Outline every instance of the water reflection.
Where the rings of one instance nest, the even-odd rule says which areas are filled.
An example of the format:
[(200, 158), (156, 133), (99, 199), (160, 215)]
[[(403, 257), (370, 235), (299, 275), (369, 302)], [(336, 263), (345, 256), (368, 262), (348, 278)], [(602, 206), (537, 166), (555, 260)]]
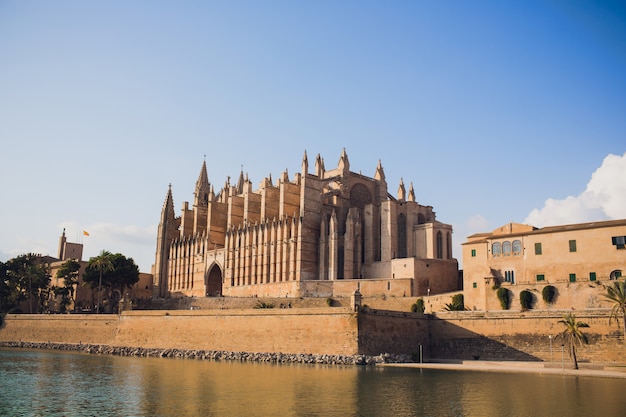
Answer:
[(349, 367), (259, 364), (147, 358), (130, 358), (22, 350), (0, 349), (0, 415), (17, 416), (277, 416), (592, 416), (621, 416), (626, 405), (623, 391), (626, 385), (624, 380), (547, 375), (465, 372), (373, 367)]

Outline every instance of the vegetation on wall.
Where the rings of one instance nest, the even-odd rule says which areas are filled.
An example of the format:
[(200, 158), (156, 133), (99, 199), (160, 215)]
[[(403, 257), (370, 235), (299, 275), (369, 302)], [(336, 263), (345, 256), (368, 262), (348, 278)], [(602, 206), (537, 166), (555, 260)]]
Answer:
[(582, 333), (581, 328), (587, 328), (590, 326), (586, 323), (577, 321), (574, 315), (570, 313), (564, 316), (559, 322), (565, 325), (565, 330), (557, 336), (563, 338), (565, 344), (568, 348), (569, 354), (573, 361), (574, 365), (574, 369), (579, 369), (576, 353), (576, 345), (588, 344), (588, 339), (586, 335)]
[(259, 300), (255, 306), (253, 307), (256, 309), (269, 309), (274, 308), (274, 304), (269, 302), (264, 302)]
[(464, 298), (463, 294), (455, 294), (452, 298), (452, 302), (450, 303), (445, 304), (444, 310), (449, 311), (463, 311), (465, 310), (464, 303)]
[(555, 287), (551, 285), (548, 285), (543, 288), (542, 293), (542, 297), (545, 302), (549, 304), (553, 304), (556, 299), (557, 291), (556, 287)]
[(603, 296), (607, 301), (611, 302), (613, 306), (609, 320), (609, 325), (614, 317), (619, 328), (619, 317), (621, 314), (624, 334), (624, 338), (626, 339), (626, 281), (615, 281), (612, 286), (607, 287), (607, 292)]
[(498, 299), (499, 299), (502, 309), (507, 310), (510, 308), (511, 295), (510, 292), (507, 288), (501, 287), (497, 289), (496, 294)]
[(423, 314), (425, 310), (425, 306), (424, 301), (422, 298), (420, 298), (416, 300), (416, 301), (411, 307), (411, 311), (414, 312), (422, 313)]
[(531, 292), (527, 290), (524, 290), (519, 293), (520, 303), (522, 310), (528, 310), (533, 308), (534, 301), (534, 297), (532, 293)]

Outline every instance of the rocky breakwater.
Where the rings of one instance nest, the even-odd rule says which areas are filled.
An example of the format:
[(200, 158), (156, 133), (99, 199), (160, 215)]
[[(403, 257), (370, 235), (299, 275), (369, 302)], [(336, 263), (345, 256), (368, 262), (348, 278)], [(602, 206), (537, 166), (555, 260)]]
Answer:
[(122, 347), (104, 345), (82, 344), (19, 342), (1, 342), (0, 347), (39, 349), (71, 351), (90, 354), (144, 357), (170, 358), (204, 360), (279, 363), (324, 364), (335, 365), (372, 365), (386, 363), (402, 363), (413, 362), (408, 355), (402, 355), (385, 353), (378, 355), (344, 355), (310, 354), (266, 353), (201, 350), (167, 349), (152, 348)]

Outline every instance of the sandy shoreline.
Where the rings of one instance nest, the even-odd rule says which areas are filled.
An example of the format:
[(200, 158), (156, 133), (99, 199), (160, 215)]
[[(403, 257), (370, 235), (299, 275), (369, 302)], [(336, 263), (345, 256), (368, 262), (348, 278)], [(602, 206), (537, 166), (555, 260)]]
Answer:
[(519, 362), (505, 361), (501, 362), (491, 361), (461, 361), (456, 363), (444, 362), (412, 363), (376, 364), (379, 366), (430, 369), (472, 371), (487, 372), (522, 373), (530, 373), (575, 376), (612, 378), (619, 378), (626, 379), (626, 365), (596, 364), (581, 363), (578, 370), (573, 369), (571, 362), (565, 362), (563, 368), (561, 362)]

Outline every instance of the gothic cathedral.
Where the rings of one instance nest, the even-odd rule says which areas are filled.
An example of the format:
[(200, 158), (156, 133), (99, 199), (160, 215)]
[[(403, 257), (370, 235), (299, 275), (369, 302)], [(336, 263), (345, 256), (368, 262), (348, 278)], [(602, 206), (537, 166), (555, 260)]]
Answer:
[(154, 296), (158, 298), (191, 296), (270, 297), (319, 297), (348, 296), (358, 289), (364, 295), (416, 296), (457, 290), (461, 288), (457, 261), (452, 256), (452, 226), (437, 221), (432, 207), (416, 203), (412, 183), (407, 194), (401, 179), (395, 199), (388, 192), (384, 172), (380, 160), (372, 178), (351, 171), (347, 154), (344, 150), (335, 169), (325, 170), (323, 158), (317, 155), (313, 173), (309, 173), (309, 162), (305, 151), (300, 172), (290, 179), (286, 170), (274, 185), (271, 177), (262, 180), (258, 190), (253, 190), (251, 182), (241, 173), (235, 186), (228, 180), (217, 194), (209, 181), (204, 161), (195, 187), (193, 206), (184, 201), (180, 216), (176, 216), (170, 184), (162, 210), (158, 230), (154, 277)]

